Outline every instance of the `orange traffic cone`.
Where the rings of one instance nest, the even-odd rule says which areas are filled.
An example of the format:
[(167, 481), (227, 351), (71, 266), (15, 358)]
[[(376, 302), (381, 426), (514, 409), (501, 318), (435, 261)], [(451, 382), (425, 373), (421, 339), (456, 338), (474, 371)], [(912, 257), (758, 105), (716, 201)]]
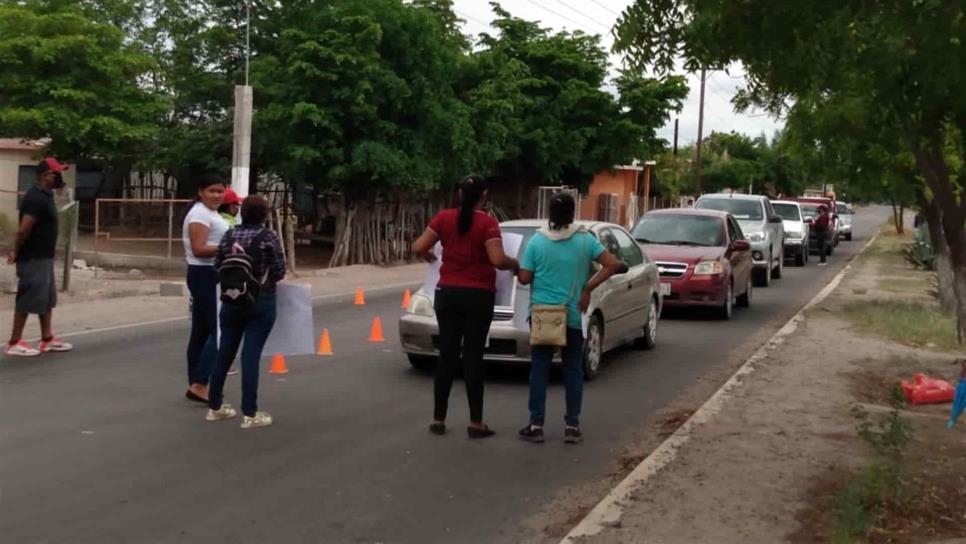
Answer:
[(411, 293), (409, 289), (406, 289), (404, 293), (401, 305), (402, 310), (403, 309), (407, 309), (410, 304), (411, 300)]
[(327, 328), (324, 328), (322, 334), (318, 348), (317, 355), (334, 355), (332, 350), (329, 332)]
[(372, 324), (371, 331), (369, 338), (369, 342), (384, 342), (385, 340), (383, 335), (381, 321), (379, 317), (375, 317)]
[(286, 365), (284, 355), (280, 354), (275, 354), (272, 359), (271, 366), (269, 372), (271, 374), (284, 374), (288, 373), (288, 369)]
[(360, 306), (365, 305), (365, 299), (363, 290), (361, 287), (356, 289), (355, 296), (354, 305)]

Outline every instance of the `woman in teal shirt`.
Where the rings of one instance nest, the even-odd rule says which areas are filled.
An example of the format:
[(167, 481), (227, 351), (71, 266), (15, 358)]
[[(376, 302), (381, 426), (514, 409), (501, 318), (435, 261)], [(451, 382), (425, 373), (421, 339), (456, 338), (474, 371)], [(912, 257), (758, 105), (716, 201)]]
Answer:
[[(566, 393), (565, 442), (576, 443), (582, 440), (579, 419), (582, 406), (584, 339), (580, 315), (588, 309), (591, 292), (623, 267), (620, 261), (602, 246), (593, 235), (574, 224), (575, 202), (572, 196), (566, 193), (559, 193), (551, 199), (549, 210), (550, 219), (547, 227), (541, 227), (527, 244), (517, 277), (521, 284), (531, 284), (531, 304), (567, 304), (567, 342), (562, 354)], [(533, 442), (544, 442), (543, 428), (545, 416), (546, 392), (552, 359), (556, 348), (549, 346), (532, 346), (531, 351), (530, 388), (529, 397), (530, 423), (519, 432), (521, 438)], [(588, 281), (592, 261), (598, 263), (603, 267)]]

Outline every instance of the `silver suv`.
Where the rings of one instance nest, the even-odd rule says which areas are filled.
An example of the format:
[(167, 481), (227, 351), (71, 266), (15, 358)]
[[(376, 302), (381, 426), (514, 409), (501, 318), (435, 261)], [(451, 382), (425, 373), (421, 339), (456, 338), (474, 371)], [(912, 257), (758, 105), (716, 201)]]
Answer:
[(701, 195), (694, 208), (719, 210), (729, 212), (738, 221), (745, 236), (752, 246), (753, 269), (756, 285), (764, 287), (770, 286), (771, 280), (781, 278), (783, 273), (784, 259), (784, 233), (783, 220), (775, 211), (767, 196), (723, 193)]

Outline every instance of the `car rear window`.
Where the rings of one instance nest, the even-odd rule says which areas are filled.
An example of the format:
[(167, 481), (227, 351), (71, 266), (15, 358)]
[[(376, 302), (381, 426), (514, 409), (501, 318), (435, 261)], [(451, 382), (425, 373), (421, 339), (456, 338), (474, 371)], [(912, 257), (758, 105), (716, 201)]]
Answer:
[(818, 214), (818, 204), (806, 204), (802, 203), (801, 207), (803, 215), (807, 218), (815, 218)]
[(675, 245), (720, 246), (724, 245), (724, 236), (722, 220), (716, 217), (682, 214), (671, 214), (662, 213), (645, 215), (634, 228), (633, 235), (639, 242), (644, 243)]
[(801, 221), (802, 219), (800, 215), (798, 206), (793, 204), (773, 203), (773, 207), (775, 211), (782, 219), (792, 221)]
[(702, 209), (710, 209), (730, 212), (737, 220), (755, 220), (759, 221), (763, 219), (763, 212), (761, 204), (758, 200), (753, 200), (726, 198), (701, 198), (698, 202), (695, 207)]

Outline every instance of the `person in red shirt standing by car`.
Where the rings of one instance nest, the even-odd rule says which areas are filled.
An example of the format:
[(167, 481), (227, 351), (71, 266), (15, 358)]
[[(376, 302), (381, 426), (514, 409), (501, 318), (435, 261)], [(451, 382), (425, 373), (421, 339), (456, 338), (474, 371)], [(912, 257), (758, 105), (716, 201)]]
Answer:
[(820, 205), (818, 209), (818, 214), (813, 223), (813, 227), (816, 231), (816, 235), (820, 257), (819, 266), (827, 266), (827, 249), (826, 245), (831, 242), (829, 239), (831, 218), (828, 209), (825, 205)]
[(442, 263), (434, 301), (440, 336), (440, 358), (437, 364), (434, 385), (434, 419), (429, 431), (440, 436), (446, 432), (445, 421), (455, 368), (462, 365), (470, 410), (470, 424), (467, 430), (470, 438), (486, 438), (496, 433), (483, 422), (483, 398), (484, 388), (483, 359), (485, 342), (492, 319), (495, 300), (497, 269), (517, 271), (520, 267), (517, 260), (504, 254), (499, 223), (481, 210), (489, 194), (484, 179), (471, 174), (463, 180), (460, 187), (460, 208), (442, 210), (433, 218), (425, 231), (413, 244), (413, 252), (431, 262), (436, 260), (432, 250), (438, 240), (442, 245)]

